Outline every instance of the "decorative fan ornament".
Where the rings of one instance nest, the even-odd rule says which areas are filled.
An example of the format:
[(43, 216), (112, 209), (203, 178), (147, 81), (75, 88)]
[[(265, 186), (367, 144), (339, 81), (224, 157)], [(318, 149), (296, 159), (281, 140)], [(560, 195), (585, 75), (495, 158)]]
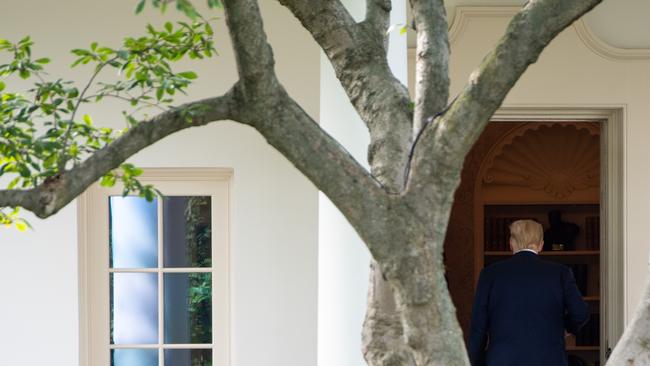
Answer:
[(527, 187), (537, 191), (542, 190), (556, 198), (566, 198), (575, 191), (599, 186), (599, 170), (600, 146), (599, 129), (597, 123), (528, 123), (509, 133), (490, 153), (487, 160), (487, 168), (483, 180), (483, 184)]

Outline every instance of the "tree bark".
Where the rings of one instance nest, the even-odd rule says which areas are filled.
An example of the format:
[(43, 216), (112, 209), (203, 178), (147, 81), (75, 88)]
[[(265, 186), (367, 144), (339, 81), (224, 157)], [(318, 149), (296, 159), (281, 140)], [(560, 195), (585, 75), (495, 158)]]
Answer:
[(371, 266), (366, 317), (363, 326), (362, 338), (363, 342), (363, 353), (367, 363), (373, 366), (417, 366), (411, 349), (406, 345), (401, 320), (397, 308), (392, 288), (382, 273), (378, 263), (372, 261)]
[(417, 34), (416, 50), (415, 100), (414, 131), (416, 135), (437, 114), (447, 106), (449, 94), (449, 77), (448, 72), (449, 54), (448, 27), (444, 5), (442, 0), (410, 0), (414, 15), (414, 21)]

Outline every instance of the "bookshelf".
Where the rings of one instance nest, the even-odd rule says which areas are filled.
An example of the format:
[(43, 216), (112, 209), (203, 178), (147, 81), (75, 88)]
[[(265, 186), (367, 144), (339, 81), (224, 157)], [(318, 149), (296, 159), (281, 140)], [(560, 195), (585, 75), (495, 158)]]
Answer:
[(509, 224), (518, 219), (532, 219), (540, 222), (546, 231), (550, 228), (549, 212), (554, 211), (561, 213), (561, 221), (578, 231), (572, 243), (568, 242), (561, 246), (546, 245), (540, 256), (545, 260), (561, 263), (570, 267), (585, 301), (589, 304), (593, 318), (578, 335), (567, 337), (566, 344), (567, 354), (579, 358), (590, 366), (600, 366), (601, 339), (600, 334), (601, 295), (600, 290), (600, 231), (600, 129), (596, 124), (575, 122), (521, 123), (501, 137), (488, 152), (479, 168), (474, 187), (474, 276), (475, 282), (482, 268), (510, 257), (512, 253), (509, 248)]

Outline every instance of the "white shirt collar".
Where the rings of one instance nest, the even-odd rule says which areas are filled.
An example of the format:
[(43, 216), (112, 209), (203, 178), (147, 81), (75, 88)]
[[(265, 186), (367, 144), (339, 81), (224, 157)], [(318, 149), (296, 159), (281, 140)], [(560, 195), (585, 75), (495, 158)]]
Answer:
[(526, 251), (531, 252), (535, 254), (538, 254), (538, 252), (534, 250), (530, 249), (526, 249), (528, 248), (524, 249), (521, 249), (515, 252), (514, 254), (516, 254), (520, 252)]

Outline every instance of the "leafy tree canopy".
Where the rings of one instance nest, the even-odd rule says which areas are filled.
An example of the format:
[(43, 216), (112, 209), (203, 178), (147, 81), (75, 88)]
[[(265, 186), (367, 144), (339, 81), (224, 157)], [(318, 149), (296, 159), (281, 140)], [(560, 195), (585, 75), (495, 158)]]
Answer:
[[(213, 36), (212, 19), (205, 19), (188, 0), (151, 0), (150, 5), (164, 13), (170, 4), (189, 18), (188, 22), (166, 22), (160, 29), (147, 24), (144, 35), (137, 37), (125, 37), (121, 46), (115, 48), (92, 42), (88, 48), (76, 48), (71, 50), (73, 61), (69, 67), (91, 66), (87, 82), (81, 85), (51, 74), (46, 70), (51, 58), (34, 55), (34, 43), (29, 35), (15, 42), (0, 38), (0, 176), (10, 177), (7, 189), (29, 189), (49, 179), (55, 179), (59, 173), (79, 163), (90, 154), (103, 147), (140, 122), (135, 116), (150, 110), (165, 111), (175, 108), (174, 97), (179, 93), (185, 94), (188, 87), (198, 76), (193, 70), (177, 71), (172, 64), (185, 59), (201, 59), (213, 57), (216, 53)], [(122, 111), (127, 126), (120, 130), (95, 126), (91, 115), (78, 113), (83, 105), (101, 103), (105, 98), (125, 101), (128, 108)], [(158, 193), (153, 186), (140, 183), (137, 178), (143, 171), (129, 163), (122, 163), (119, 169), (106, 173), (100, 181), (103, 186), (112, 186), (119, 180), (124, 184), (124, 195), (134, 192), (150, 200)], [(24, 230), (30, 226), (20, 215), (19, 207), (0, 209), (0, 224)], [(12, 77), (29, 81), (32, 86), (24, 94), (11, 90)], [(140, 0), (134, 11), (140, 14), (145, 8), (148, 0)], [(208, 8), (221, 8), (220, 0), (207, 0)], [(196, 111), (190, 108), (182, 111), (189, 120)]]

